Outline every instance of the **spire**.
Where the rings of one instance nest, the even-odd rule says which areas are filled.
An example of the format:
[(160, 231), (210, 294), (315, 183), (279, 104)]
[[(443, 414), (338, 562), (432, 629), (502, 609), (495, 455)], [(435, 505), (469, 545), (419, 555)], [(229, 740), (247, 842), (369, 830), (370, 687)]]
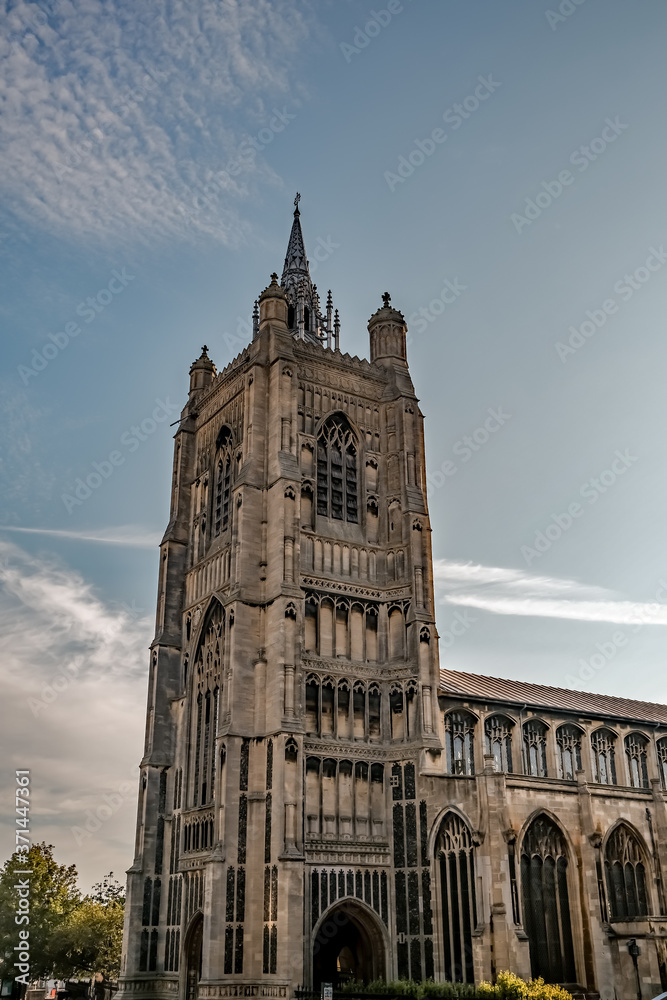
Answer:
[(310, 275), (301, 226), (300, 219), (299, 203), (301, 195), (297, 192), (294, 202), (294, 217), (286, 254), (282, 276), (281, 283), (285, 289), (297, 290), (300, 282), (303, 278), (310, 286)]
[(327, 304), (327, 317), (322, 314), (317, 288), (312, 282), (301, 228), (299, 204), (301, 195), (297, 192), (294, 202), (294, 216), (280, 284), (285, 294), (288, 305), (287, 325), (295, 338), (330, 347), (332, 343), (331, 310), (330, 292)]

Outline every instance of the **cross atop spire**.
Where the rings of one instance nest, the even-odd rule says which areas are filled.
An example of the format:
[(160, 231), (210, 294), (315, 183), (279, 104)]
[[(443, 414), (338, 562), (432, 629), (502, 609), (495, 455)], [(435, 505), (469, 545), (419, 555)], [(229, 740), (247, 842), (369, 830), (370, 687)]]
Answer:
[(301, 199), (301, 196), (299, 192), (297, 192), (294, 200), (295, 212), (294, 214), (300, 214), (298, 206)]

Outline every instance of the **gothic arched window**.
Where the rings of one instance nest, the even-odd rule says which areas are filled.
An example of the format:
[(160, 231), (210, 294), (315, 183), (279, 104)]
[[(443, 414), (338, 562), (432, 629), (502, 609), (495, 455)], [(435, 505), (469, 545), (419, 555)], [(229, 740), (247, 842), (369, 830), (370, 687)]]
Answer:
[(615, 734), (610, 730), (603, 728), (593, 733), (591, 737), (591, 745), (593, 761), (593, 772), (595, 781), (602, 784), (617, 784), (615, 761), (615, 751), (614, 746), (616, 738)]
[(605, 868), (609, 906), (612, 919), (633, 920), (647, 915), (649, 910), (646, 883), (646, 872), (641, 849), (638, 840), (629, 827), (622, 823), (614, 829), (607, 842), (605, 849)]
[(624, 741), (630, 784), (637, 788), (649, 788), (647, 764), (648, 739), (640, 733), (635, 732), (628, 735)]
[(198, 644), (191, 676), (192, 692), (191, 743), (193, 750), (193, 760), (191, 778), (191, 803), (195, 806), (204, 806), (214, 799), (216, 771), (216, 757), (215, 746), (219, 720), (222, 683), (222, 651), (224, 640), (224, 608), (215, 600), (207, 615)]
[(573, 939), (571, 924), (567, 876), (568, 859), (566, 842), (562, 833), (553, 821), (544, 815), (538, 815), (524, 835), (521, 854), (521, 874), (524, 926), (529, 939), (531, 973), (534, 978), (543, 977), (547, 983), (574, 983), (576, 978)]
[(231, 504), (231, 494), (232, 472), (233, 465), (231, 451), (232, 437), (230, 427), (224, 426), (218, 436), (216, 443), (216, 452), (217, 458), (215, 476), (214, 534), (218, 535), (227, 528), (229, 523)]
[(565, 724), (556, 730), (556, 738), (558, 765), (558, 777), (573, 780), (577, 771), (582, 769), (581, 746), (582, 731), (572, 724)]
[(474, 775), (474, 737), (475, 717), (469, 713), (462, 711), (452, 711), (445, 716), (445, 723), (447, 762), (448, 773), (458, 775)]
[(511, 720), (502, 715), (494, 715), (486, 720), (484, 725), (485, 739), (485, 753), (494, 755), (496, 770), (500, 772), (512, 773), (512, 750), (511, 746), (512, 740), (511, 732), (514, 724)]
[(523, 758), (524, 774), (543, 777), (547, 776), (546, 742), (547, 726), (538, 719), (531, 719), (523, 725)]
[(455, 813), (448, 813), (443, 820), (436, 843), (436, 859), (439, 865), (444, 955), (444, 979), (451, 982), (474, 982), (472, 942), (472, 934), (476, 926), (475, 875), (474, 866), (474, 847), (470, 830), (465, 822)]
[(354, 523), (358, 523), (357, 450), (356, 438), (343, 414), (334, 414), (325, 421), (318, 435), (317, 444), (317, 511), (318, 515)]
[(663, 737), (657, 741), (656, 747), (657, 751), (659, 769), (663, 790), (667, 790), (667, 737)]

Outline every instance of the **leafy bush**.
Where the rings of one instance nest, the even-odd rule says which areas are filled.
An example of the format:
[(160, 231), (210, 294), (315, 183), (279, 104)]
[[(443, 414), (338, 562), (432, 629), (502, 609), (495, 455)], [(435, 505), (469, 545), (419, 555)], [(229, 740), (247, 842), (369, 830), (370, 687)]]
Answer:
[(509, 971), (499, 973), (495, 984), (483, 982), (477, 985), (458, 983), (435, 982), (431, 980), (420, 982), (409, 980), (384, 981), (379, 979), (366, 985), (358, 981), (350, 981), (341, 987), (340, 993), (359, 994), (382, 994), (406, 997), (412, 1000), (482, 1000), (572, 1000), (571, 994), (560, 987), (547, 984), (540, 978), (526, 982)]

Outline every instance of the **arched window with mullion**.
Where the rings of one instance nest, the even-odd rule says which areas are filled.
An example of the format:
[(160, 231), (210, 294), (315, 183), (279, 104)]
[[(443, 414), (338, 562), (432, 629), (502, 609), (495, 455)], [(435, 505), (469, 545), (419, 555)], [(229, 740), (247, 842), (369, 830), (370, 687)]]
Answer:
[(443, 942), (444, 977), (446, 981), (474, 982), (473, 947), (472, 940), (477, 921), (476, 911), (474, 846), (471, 831), (462, 818), (454, 813), (448, 813), (443, 820), (436, 843), (436, 858), (439, 868)]
[(576, 979), (574, 947), (570, 908), (567, 871), (568, 867), (568, 853), (564, 835), (548, 816), (541, 814), (532, 821), (523, 839), (521, 854), (521, 876), (524, 928), (528, 937), (532, 977), (542, 976), (547, 983), (574, 983)]
[(612, 832), (605, 847), (605, 868), (609, 908), (612, 919), (630, 921), (647, 917), (649, 910), (646, 871), (642, 849), (637, 838), (631, 829), (624, 823), (620, 823)]
[(615, 748), (616, 734), (607, 728), (602, 728), (593, 733), (591, 737), (591, 746), (593, 762), (593, 772), (595, 781), (601, 784), (611, 784), (615, 785), (617, 781), (615, 759)]
[(659, 771), (663, 790), (667, 790), (667, 737), (663, 737), (657, 741), (656, 748), (657, 750)]
[(358, 452), (356, 438), (344, 414), (333, 414), (326, 420), (319, 431), (317, 443), (317, 515), (354, 523), (358, 523), (358, 495), (357, 468)]
[(559, 727), (556, 732), (557, 757), (558, 765), (558, 777), (563, 779), (574, 780), (577, 771), (582, 770), (581, 745), (582, 731), (572, 724), (567, 723)]
[(474, 762), (474, 731), (476, 719), (472, 714), (464, 711), (451, 711), (445, 717), (447, 767), (448, 773), (455, 775), (474, 775), (475, 771)]
[(546, 741), (547, 735), (547, 726), (540, 719), (529, 719), (523, 726), (523, 760), (524, 774), (542, 777), (547, 777)]
[(636, 732), (628, 735), (624, 740), (625, 751), (628, 767), (629, 784), (636, 788), (649, 788), (647, 761), (649, 740), (642, 734)]
[(512, 734), (513, 722), (504, 715), (495, 715), (486, 719), (484, 726), (485, 740), (485, 749), (487, 754), (493, 754), (495, 762), (495, 767), (498, 772), (512, 773), (513, 769), (512, 762)]

